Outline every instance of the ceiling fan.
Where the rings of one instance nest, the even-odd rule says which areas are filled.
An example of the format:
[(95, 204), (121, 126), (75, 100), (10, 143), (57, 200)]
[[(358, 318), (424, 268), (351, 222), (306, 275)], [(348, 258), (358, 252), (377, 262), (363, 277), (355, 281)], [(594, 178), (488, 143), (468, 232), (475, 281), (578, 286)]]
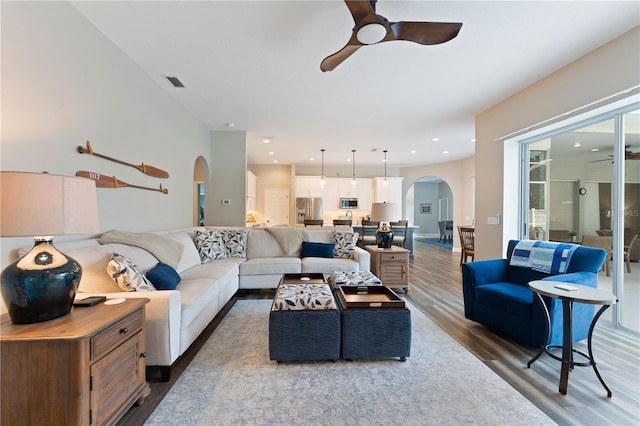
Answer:
[[(640, 160), (640, 152), (633, 152), (629, 150), (630, 146), (631, 145), (625, 145), (625, 160)], [(590, 163), (600, 162), (605, 161), (611, 161), (613, 164), (613, 154), (608, 154), (610, 158), (591, 161)]]
[(424, 45), (440, 44), (449, 41), (457, 36), (463, 23), (419, 22), (411, 22), (407, 21), (391, 22), (374, 11), (377, 0), (344, 0), (355, 22), (350, 39), (342, 49), (322, 60), (320, 68), (324, 72), (332, 70), (363, 46), (377, 44), (383, 42), (398, 40), (410, 41)]

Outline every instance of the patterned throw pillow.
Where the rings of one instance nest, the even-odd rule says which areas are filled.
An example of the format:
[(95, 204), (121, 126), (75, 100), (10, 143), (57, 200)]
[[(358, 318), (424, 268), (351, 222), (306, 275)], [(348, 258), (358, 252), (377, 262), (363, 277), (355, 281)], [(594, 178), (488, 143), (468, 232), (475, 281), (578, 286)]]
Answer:
[(354, 255), (354, 250), (357, 244), (359, 234), (355, 232), (339, 231), (333, 231), (332, 234), (331, 241), (334, 245), (334, 257), (339, 258), (353, 259)]
[(214, 260), (227, 258), (225, 246), (222, 235), (219, 231), (216, 230), (205, 232), (196, 229), (194, 232), (196, 246), (200, 257), (201, 263), (208, 263)]
[(235, 229), (231, 230), (227, 229), (228, 230), (220, 230), (224, 243), (226, 250), (226, 258), (246, 258), (246, 242), (248, 233), (248, 229)]
[(156, 289), (150, 281), (138, 270), (136, 265), (132, 263), (128, 258), (114, 252), (107, 266), (107, 272), (123, 291), (156, 291)]

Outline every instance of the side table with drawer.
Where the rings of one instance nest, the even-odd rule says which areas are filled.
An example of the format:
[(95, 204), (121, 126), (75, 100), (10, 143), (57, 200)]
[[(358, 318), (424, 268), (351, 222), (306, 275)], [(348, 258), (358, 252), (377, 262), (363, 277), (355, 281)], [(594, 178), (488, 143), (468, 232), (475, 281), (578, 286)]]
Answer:
[(409, 257), (410, 251), (406, 249), (397, 246), (393, 246), (389, 248), (380, 248), (374, 245), (368, 245), (364, 247), (371, 255), (371, 272), (381, 280), (383, 285), (390, 287), (402, 287), (406, 294), (409, 290)]
[(1, 424), (91, 425), (114, 424), (134, 404), (142, 404), (150, 391), (145, 374), (145, 363), (144, 306), (150, 299), (128, 299), (123, 303), (115, 305), (100, 304), (89, 307), (74, 307), (68, 315), (49, 321), (31, 324), (13, 325), (7, 313), (1, 316), (0, 356), (1, 370)]

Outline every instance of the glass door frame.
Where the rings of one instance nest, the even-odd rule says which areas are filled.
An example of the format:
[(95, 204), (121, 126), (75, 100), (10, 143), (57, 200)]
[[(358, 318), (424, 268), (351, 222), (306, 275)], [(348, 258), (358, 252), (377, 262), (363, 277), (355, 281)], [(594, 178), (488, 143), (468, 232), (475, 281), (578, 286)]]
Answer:
[[(640, 102), (634, 102), (590, 117), (575, 121), (565, 126), (561, 123), (552, 129), (535, 134), (523, 135), (521, 139), (515, 138), (510, 140), (519, 143), (520, 170), (519, 177), (518, 230), (520, 239), (531, 238), (528, 234), (529, 175), (529, 144), (563, 133), (571, 132), (575, 130), (608, 120), (614, 120), (613, 162), (615, 165), (612, 178), (612, 224), (614, 251), (612, 267), (613, 285), (613, 293), (619, 297), (622, 289), (620, 280), (624, 275), (624, 258), (623, 254), (624, 236), (625, 165), (625, 144), (623, 128), (623, 115), (640, 109)], [(612, 307), (612, 317), (615, 327), (621, 327), (620, 305), (615, 303)]]

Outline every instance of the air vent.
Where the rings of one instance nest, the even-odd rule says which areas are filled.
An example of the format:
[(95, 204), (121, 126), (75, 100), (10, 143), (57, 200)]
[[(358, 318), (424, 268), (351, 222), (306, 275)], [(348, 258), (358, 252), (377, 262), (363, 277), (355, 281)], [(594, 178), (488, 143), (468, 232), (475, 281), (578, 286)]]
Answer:
[(169, 76), (165, 76), (165, 77), (174, 87), (179, 88), (183, 88), (185, 87), (181, 81), (176, 77)]

